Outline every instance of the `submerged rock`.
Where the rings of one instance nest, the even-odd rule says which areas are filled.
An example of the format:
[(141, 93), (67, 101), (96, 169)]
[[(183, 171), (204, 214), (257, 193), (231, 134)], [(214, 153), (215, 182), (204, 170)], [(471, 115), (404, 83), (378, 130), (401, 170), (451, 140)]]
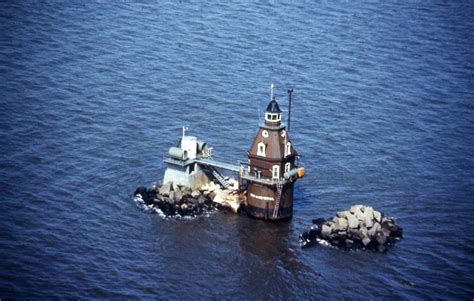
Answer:
[(345, 249), (370, 249), (382, 252), (386, 250), (386, 247), (392, 245), (398, 240), (402, 238), (403, 231), (401, 227), (397, 225), (394, 218), (384, 217), (384, 214), (369, 207), (361, 205), (354, 205), (349, 210), (338, 212), (334, 218), (330, 219), (317, 218), (313, 220), (313, 226), (307, 231), (301, 234), (299, 238), (302, 247), (309, 246), (319, 239), (325, 241), (329, 244), (335, 246)]

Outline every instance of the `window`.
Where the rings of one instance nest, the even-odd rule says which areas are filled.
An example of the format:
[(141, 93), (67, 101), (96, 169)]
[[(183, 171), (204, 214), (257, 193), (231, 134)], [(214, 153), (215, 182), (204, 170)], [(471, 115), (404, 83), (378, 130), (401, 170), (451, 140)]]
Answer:
[(264, 130), (262, 131), (262, 135), (264, 138), (268, 138), (269, 134), (268, 135), (268, 131)]
[(265, 120), (270, 121), (280, 121), (281, 119), (281, 115), (278, 113), (266, 113), (265, 116)]
[(277, 179), (281, 176), (279, 175), (280, 173), (280, 166), (276, 165), (274, 165), (272, 169), (272, 175), (273, 179)]
[(291, 165), (291, 163), (289, 162), (285, 164), (285, 173), (290, 171)]
[(285, 150), (285, 156), (287, 156), (291, 154), (291, 144), (289, 141), (286, 145)]
[(263, 142), (259, 142), (257, 146), (257, 155), (265, 157), (266, 156), (265, 151), (266, 151), (266, 147), (264, 143)]

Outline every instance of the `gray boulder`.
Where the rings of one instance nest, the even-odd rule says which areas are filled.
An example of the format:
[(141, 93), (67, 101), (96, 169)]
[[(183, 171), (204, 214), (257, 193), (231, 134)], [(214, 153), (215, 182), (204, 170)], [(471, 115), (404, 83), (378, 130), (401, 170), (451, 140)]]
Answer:
[(169, 196), (169, 194), (171, 190), (171, 183), (166, 183), (162, 185), (159, 189), (159, 194), (163, 195), (164, 196)]
[(198, 198), (189, 198), (188, 201), (191, 205), (192, 204), (197, 205), (198, 203)]
[(358, 228), (359, 224), (359, 223), (357, 219), (354, 215), (351, 214), (347, 216), (347, 219), (349, 228)]
[(387, 238), (382, 231), (378, 231), (380, 232), (377, 232), (376, 237), (375, 237), (378, 244), (383, 246), (384, 245), (386, 244), (387, 240)]
[(365, 208), (365, 206), (361, 205), (355, 205), (351, 206), (351, 207), (349, 211), (354, 214), (358, 211), (364, 212), (363, 211)]
[(371, 228), (372, 227), (374, 222), (373, 217), (369, 217), (369, 216), (370, 215), (366, 214), (364, 222), (366, 227), (369, 228)]
[(364, 214), (365, 212), (366, 218), (369, 218), (373, 220), (374, 216), (373, 213), (374, 215), (374, 211), (372, 207), (365, 207)]
[(338, 226), (337, 222), (331, 221), (329, 225), (331, 229), (331, 232), (334, 232), (338, 230)]
[(165, 202), (171, 205), (174, 205), (175, 202), (173, 198), (165, 197), (164, 200)]
[(321, 235), (326, 238), (328, 238), (331, 233), (331, 227), (326, 224), (323, 224), (322, 227), (321, 231)]
[(214, 200), (214, 199), (216, 195), (216, 193), (214, 192), (209, 192), (208, 196), (207, 196), (210, 200)]
[(338, 218), (337, 225), (338, 225), (337, 230), (341, 231), (345, 231), (348, 227), (349, 226), (348, 222), (346, 218)]
[(382, 219), (382, 215), (381, 212), (374, 210), (373, 213), (374, 219), (379, 223), (381, 223)]
[(361, 207), (354, 209), (354, 215), (357, 219), (362, 221), (365, 220), (366, 215), (365, 214), (363, 210), (362, 212), (362, 207)]
[(360, 234), (360, 231), (356, 228), (349, 228), (347, 232), (348, 232), (348, 237), (350, 237), (355, 241), (359, 241), (363, 238)]
[(371, 237), (375, 237), (376, 233), (380, 230), (381, 230), (381, 225), (379, 223), (375, 222), (372, 227), (368, 230), (368, 235)]
[(364, 237), (362, 240), (363, 245), (366, 247), (370, 244), (371, 240), (369, 237)]
[(181, 190), (176, 190), (178, 191), (174, 191), (174, 199), (177, 203), (178, 202), (182, 199), (182, 194)]
[(368, 231), (366, 227), (365, 226), (361, 226), (359, 230), (360, 236), (361, 237), (363, 238), (368, 237)]
[(197, 200), (199, 200), (196, 202), (200, 205), (202, 205), (206, 203), (206, 198), (203, 196), (199, 196)]
[(347, 211), (341, 211), (336, 213), (336, 216), (340, 218), (347, 218), (348, 215), (351, 214), (349, 210), (345, 210)]
[(382, 220), (382, 224), (381, 224), (383, 229), (387, 229), (391, 232), (396, 232), (398, 230), (398, 226), (395, 223), (394, 219), (392, 218), (385, 218), (383, 219)]

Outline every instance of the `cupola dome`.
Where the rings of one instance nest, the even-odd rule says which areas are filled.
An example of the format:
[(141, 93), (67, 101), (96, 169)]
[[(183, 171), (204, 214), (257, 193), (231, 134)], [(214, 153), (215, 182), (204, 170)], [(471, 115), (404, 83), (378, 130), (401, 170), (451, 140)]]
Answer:
[(265, 116), (265, 120), (267, 124), (275, 125), (277, 123), (279, 124), (281, 120), (281, 111), (277, 102), (275, 98), (273, 98), (269, 103), (266, 110)]
[(283, 111), (281, 111), (277, 102), (275, 98), (273, 98), (270, 102), (267, 107), (266, 112), (271, 113), (280, 113)]

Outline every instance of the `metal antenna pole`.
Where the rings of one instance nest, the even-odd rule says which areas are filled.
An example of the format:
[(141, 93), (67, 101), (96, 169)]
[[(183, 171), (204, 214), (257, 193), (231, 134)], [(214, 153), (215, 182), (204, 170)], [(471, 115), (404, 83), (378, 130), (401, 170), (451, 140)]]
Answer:
[(290, 130), (291, 114), (291, 107), (292, 95), (293, 89), (291, 88), (288, 89), (289, 100), (289, 104), (288, 119), (288, 127), (287, 131), (289, 132)]
[(188, 131), (188, 127), (183, 126), (182, 129), (182, 136), (184, 139), (187, 129)]

